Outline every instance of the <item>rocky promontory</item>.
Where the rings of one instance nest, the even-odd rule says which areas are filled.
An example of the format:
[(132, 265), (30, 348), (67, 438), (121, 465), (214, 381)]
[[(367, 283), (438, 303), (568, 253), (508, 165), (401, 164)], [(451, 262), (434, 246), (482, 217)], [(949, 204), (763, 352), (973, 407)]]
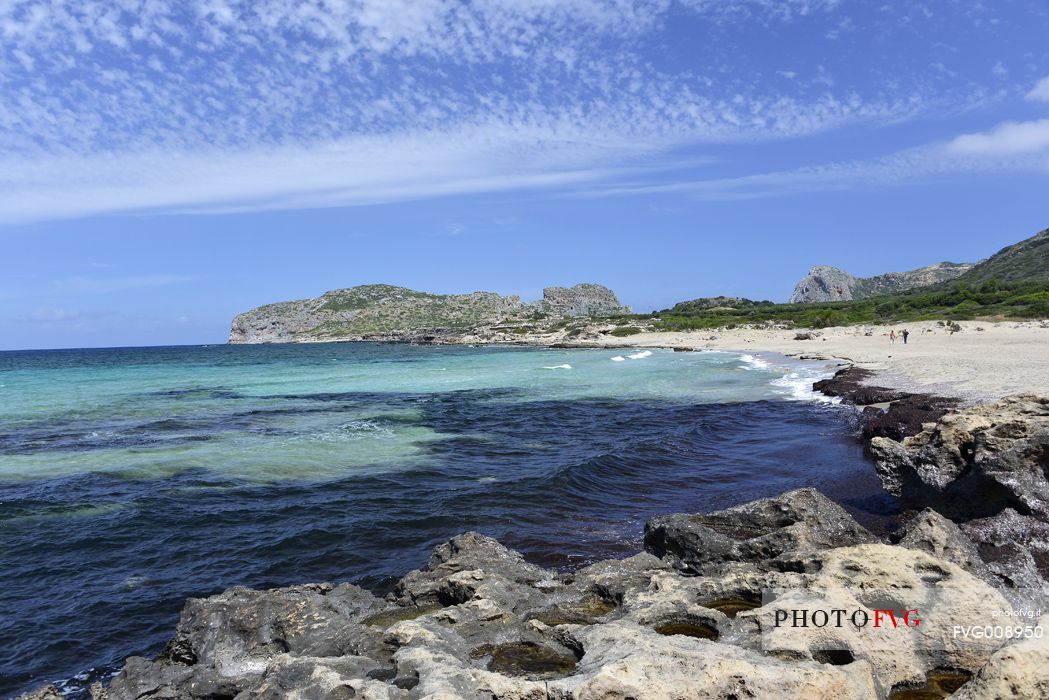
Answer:
[(229, 343), (312, 342), (358, 340), (453, 342), (467, 335), (479, 338), (528, 333), (539, 327), (568, 327), (566, 320), (614, 316), (631, 313), (610, 289), (597, 284), (583, 283), (570, 287), (547, 287), (540, 301), (528, 303), (515, 296), (504, 296), (491, 292), (476, 292), (468, 294), (436, 294), (383, 284), (367, 285), (327, 292), (318, 298), (269, 304), (238, 315), (231, 324)]

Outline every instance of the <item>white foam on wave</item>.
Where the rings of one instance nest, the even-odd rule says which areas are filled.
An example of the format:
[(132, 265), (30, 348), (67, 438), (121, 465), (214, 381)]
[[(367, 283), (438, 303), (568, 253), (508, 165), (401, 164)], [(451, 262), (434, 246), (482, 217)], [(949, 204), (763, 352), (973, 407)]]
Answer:
[(745, 354), (740, 357), (740, 360), (744, 363), (743, 368), (749, 370), (755, 370), (766, 369), (770, 367), (771, 363), (764, 359), (753, 356), (754, 355)]
[(646, 358), (652, 355), (652, 351), (648, 350), (644, 350), (635, 354), (627, 355), (627, 358), (637, 360)]
[(624, 359), (627, 359), (622, 356), (615, 356), (609, 359), (614, 362), (622, 362), (626, 360)]
[(741, 354), (739, 359), (742, 364), (741, 368), (749, 371), (762, 370), (779, 375), (769, 381), (769, 385), (776, 394), (788, 400), (809, 401), (831, 404), (841, 403), (838, 397), (829, 397), (813, 389), (813, 383), (834, 375), (825, 364), (808, 364), (785, 357), (771, 356), (759, 357), (749, 354)]
[(543, 367), (543, 369), (551, 370), (562, 369), (572, 369), (572, 366), (569, 364), (562, 364), (560, 365)]
[(792, 368), (783, 368), (787, 373), (769, 383), (788, 399), (792, 400), (809, 401), (831, 404), (840, 404), (841, 398), (827, 396), (813, 389), (813, 382), (830, 377), (832, 373), (818, 367), (801, 366)]
[(319, 432), (305, 433), (288, 437), (286, 442), (314, 441), (334, 443), (345, 442), (355, 442), (368, 439), (393, 440), (398, 437), (394, 430), (368, 418), (349, 421)]

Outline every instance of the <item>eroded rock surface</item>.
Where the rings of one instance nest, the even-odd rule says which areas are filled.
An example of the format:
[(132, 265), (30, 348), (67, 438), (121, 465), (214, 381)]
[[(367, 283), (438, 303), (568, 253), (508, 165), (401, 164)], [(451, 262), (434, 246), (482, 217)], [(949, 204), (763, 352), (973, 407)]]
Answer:
[[(1047, 671), (1024, 661), (1025, 646), (1002, 648), (1004, 643), (960, 644), (948, 630), (1009, 605), (997, 590), (972, 572), (979, 568), (964, 534), (931, 512), (909, 526), (905, 547), (882, 544), (840, 508), (810, 488), (701, 516), (676, 515), (653, 519), (646, 529), (646, 552), (623, 560), (601, 561), (568, 575), (541, 569), (489, 537), (469, 532), (437, 547), (426, 566), (405, 576), (384, 601), (354, 586), (326, 584), (260, 591), (238, 588), (187, 604), (173, 640), (156, 661), (132, 657), (107, 689), (95, 687), (95, 698), (265, 699), (373, 698), (387, 700), (545, 700), (729, 698), (816, 698), (883, 699), (892, 688), (919, 687), (942, 670), (994, 689), (1017, 673), (1035, 689), (1046, 682)], [(777, 614), (830, 606), (853, 610), (918, 607), (928, 622), (894, 632), (776, 625)]]
[(790, 303), (809, 303), (863, 299), (904, 290), (932, 285), (959, 277), (973, 268), (974, 264), (943, 262), (914, 270), (903, 272), (892, 272), (868, 278), (858, 278), (838, 268), (830, 266), (815, 266), (798, 282), (790, 299)]
[[(1044, 637), (1018, 640), (1005, 646), (992, 655), (988, 663), (978, 672), (973, 680), (961, 688), (953, 697), (958, 700), (1043, 700), (1049, 696), (1049, 639)], [(1049, 629), (1049, 616), (1043, 616), (1038, 622), (1040, 629)]]
[(1023, 395), (1006, 398), (996, 403), (947, 414), (918, 434), (900, 441), (875, 437), (870, 444), (880, 479), (887, 490), (900, 498), (905, 507), (930, 507), (954, 519), (966, 520), (996, 515), (1007, 508), (1043, 521), (1049, 519), (1049, 398)]
[(845, 510), (812, 488), (791, 491), (774, 498), (760, 500), (709, 514), (675, 514), (654, 518), (645, 527), (645, 546), (647, 550), (666, 559), (682, 570), (704, 574), (720, 570), (734, 561), (787, 570), (800, 566), (796, 554), (874, 541), (874, 536), (852, 519)]

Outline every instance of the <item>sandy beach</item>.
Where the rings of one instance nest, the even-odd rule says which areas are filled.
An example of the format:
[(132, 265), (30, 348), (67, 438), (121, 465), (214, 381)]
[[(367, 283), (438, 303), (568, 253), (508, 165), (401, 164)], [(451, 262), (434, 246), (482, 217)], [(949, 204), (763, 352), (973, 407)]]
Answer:
[[(894, 326), (853, 326), (828, 328), (812, 332), (821, 334), (810, 340), (794, 340), (798, 331), (771, 329), (721, 329), (667, 333), (644, 333), (621, 338), (604, 335), (599, 343), (604, 346), (677, 347), (695, 349), (737, 350), (750, 353), (771, 352), (794, 357), (838, 358), (876, 372), (873, 382), (879, 385), (960, 398), (967, 403), (980, 403), (1019, 393), (1049, 394), (1049, 324), (1038, 322), (990, 322), (962, 321), (960, 332), (953, 333), (936, 322), (911, 323)], [(894, 329), (898, 335), (905, 328), (910, 331), (909, 343), (890, 342), (889, 333)]]

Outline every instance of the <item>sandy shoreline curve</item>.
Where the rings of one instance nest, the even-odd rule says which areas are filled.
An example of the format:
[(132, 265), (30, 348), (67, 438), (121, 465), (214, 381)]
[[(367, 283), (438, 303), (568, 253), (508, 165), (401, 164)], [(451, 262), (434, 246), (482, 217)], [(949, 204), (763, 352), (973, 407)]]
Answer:
[[(811, 331), (742, 328), (705, 330), (685, 332), (649, 332), (623, 337), (605, 335), (596, 341), (579, 344), (588, 347), (651, 347), (776, 353), (800, 359), (837, 359), (874, 372), (871, 383), (917, 393), (927, 393), (956, 398), (967, 404), (992, 402), (1008, 395), (1023, 393), (1049, 394), (1049, 323), (1035, 321), (1019, 322), (958, 322), (962, 330), (952, 333), (946, 326), (930, 321), (895, 325), (876, 325), (833, 327), (811, 332), (815, 337), (808, 340), (796, 340), (797, 334)], [(904, 328), (910, 332), (908, 343), (890, 341), (889, 332), (894, 329), (898, 336)]]

